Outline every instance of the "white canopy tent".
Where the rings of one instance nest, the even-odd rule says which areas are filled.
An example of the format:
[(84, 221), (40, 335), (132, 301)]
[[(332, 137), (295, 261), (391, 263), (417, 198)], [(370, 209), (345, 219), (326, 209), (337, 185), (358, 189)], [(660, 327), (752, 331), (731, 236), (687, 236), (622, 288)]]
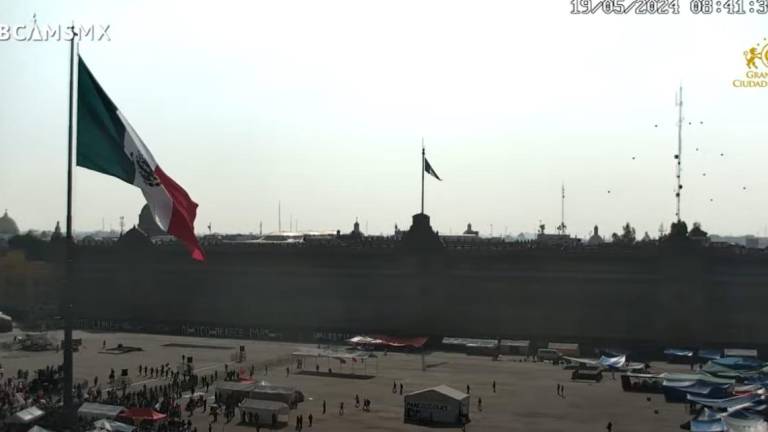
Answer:
[(113, 419), (126, 409), (121, 406), (101, 404), (100, 403), (84, 402), (78, 410), (78, 415), (88, 419)]
[(112, 420), (106, 419), (101, 419), (94, 422), (95, 430), (99, 431), (120, 432), (133, 432), (136, 428), (133, 426), (123, 423)]
[(43, 417), (46, 413), (39, 408), (32, 406), (16, 413), (7, 419), (5, 422), (11, 424), (31, 424)]
[(290, 410), (287, 404), (281, 402), (268, 400), (245, 399), (238, 406), (241, 412), (254, 416), (258, 415), (258, 424), (270, 424), (272, 420), (272, 415), (279, 416), (279, 415), (288, 414)]
[(293, 352), (291, 357), (304, 360), (309, 359), (315, 359), (315, 365), (319, 366), (320, 359), (326, 359), (325, 370), (332, 369), (335, 365), (331, 365), (331, 360), (338, 360), (338, 373), (348, 373), (355, 374), (361, 366), (363, 374), (369, 374), (367, 362), (371, 359), (376, 359), (375, 369), (375, 373), (378, 374), (378, 357), (374, 353), (357, 351), (352, 352), (323, 349), (303, 349), (305, 350)]

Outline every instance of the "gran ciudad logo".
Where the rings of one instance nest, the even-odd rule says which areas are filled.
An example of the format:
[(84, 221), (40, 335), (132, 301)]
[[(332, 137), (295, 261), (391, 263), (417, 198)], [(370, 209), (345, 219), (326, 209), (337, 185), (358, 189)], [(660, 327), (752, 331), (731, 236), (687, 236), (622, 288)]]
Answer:
[(70, 41), (74, 38), (79, 41), (111, 41), (109, 33), (110, 25), (98, 25), (94, 24), (88, 25), (84, 25), (38, 24), (36, 14), (34, 14), (31, 23), (27, 24), (15, 25), (0, 23), (0, 42), (9, 41), (35, 42), (56, 41)]
[(764, 88), (768, 87), (768, 38), (763, 38), (763, 40), (757, 43), (743, 52), (746, 70), (743, 78), (732, 80), (732, 86), (738, 88)]

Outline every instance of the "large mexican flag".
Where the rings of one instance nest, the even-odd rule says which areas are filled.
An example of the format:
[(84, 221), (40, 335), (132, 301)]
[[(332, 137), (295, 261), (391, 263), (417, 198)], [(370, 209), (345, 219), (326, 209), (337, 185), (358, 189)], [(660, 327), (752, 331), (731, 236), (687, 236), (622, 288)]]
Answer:
[(96, 80), (82, 59), (79, 58), (78, 72), (77, 109), (77, 165), (89, 169), (115, 177), (139, 188), (145, 197), (156, 221), (162, 229), (179, 239), (191, 251), (193, 259), (204, 260), (204, 254), (193, 231), (197, 205), (189, 196), (186, 191), (163, 171), (141, 139)]

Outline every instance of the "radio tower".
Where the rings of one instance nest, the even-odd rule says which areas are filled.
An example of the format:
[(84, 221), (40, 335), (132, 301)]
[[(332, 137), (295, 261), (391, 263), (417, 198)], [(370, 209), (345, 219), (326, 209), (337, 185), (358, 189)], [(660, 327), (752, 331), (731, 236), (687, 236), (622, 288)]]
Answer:
[(561, 223), (557, 228), (559, 234), (564, 235), (566, 234), (566, 225), (564, 219), (564, 209), (565, 193), (564, 184), (562, 184), (561, 187)]
[(677, 222), (681, 222), (681, 192), (683, 187), (681, 183), (682, 136), (683, 116), (682, 110), (683, 108), (683, 99), (682, 86), (680, 86), (678, 95), (676, 93), (676, 105), (678, 108), (678, 151), (675, 156), (676, 162), (676, 175), (677, 185), (675, 193), (676, 199), (676, 216)]

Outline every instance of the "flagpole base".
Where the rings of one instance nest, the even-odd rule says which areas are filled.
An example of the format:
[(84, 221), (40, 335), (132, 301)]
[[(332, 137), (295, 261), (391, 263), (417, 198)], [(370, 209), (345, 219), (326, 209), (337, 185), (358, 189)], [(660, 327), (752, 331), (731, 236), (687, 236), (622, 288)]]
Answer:
[(419, 213), (412, 216), (412, 224), (408, 231), (404, 234), (403, 241), (403, 245), (407, 250), (422, 251), (438, 251), (443, 249), (444, 245), (440, 239), (438, 234), (432, 228), (430, 222), (430, 217), (424, 213)]

